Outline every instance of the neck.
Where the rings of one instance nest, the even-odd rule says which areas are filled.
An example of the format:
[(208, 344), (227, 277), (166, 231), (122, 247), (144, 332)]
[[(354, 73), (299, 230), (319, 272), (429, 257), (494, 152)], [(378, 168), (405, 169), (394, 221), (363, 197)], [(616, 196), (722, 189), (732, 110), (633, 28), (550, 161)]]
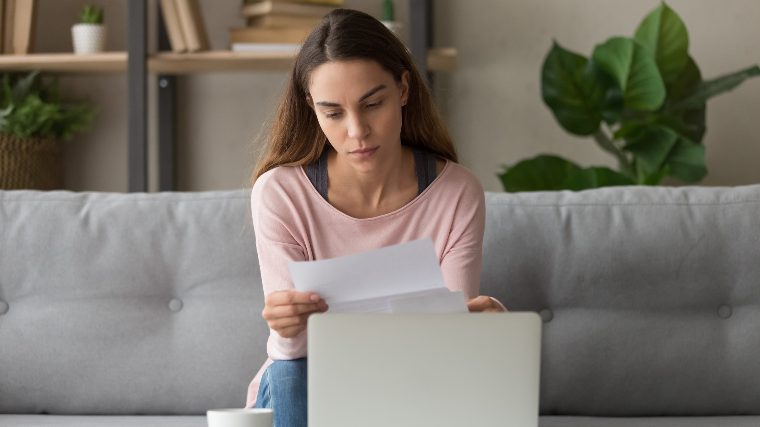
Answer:
[(363, 206), (375, 209), (380, 208), (389, 197), (402, 191), (409, 183), (409, 171), (414, 169), (410, 162), (413, 162), (413, 156), (409, 149), (399, 146), (397, 150), (384, 157), (383, 162), (376, 165), (377, 167), (367, 171), (359, 170), (337, 159), (337, 154), (333, 152), (328, 159), (329, 182), (332, 189), (351, 198)]

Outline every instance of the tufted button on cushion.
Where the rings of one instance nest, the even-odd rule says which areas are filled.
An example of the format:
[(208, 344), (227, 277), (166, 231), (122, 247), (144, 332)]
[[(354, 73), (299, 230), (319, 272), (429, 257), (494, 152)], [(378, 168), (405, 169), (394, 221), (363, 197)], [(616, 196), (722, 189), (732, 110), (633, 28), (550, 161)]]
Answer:
[(169, 303), (169, 309), (174, 312), (179, 312), (183, 307), (183, 303), (180, 299), (176, 298), (173, 298)]
[(717, 314), (718, 312), (718, 316), (724, 319), (729, 319), (732, 315), (732, 310), (731, 306), (727, 305), (721, 305), (718, 309)]
[(546, 323), (550, 322), (553, 318), (553, 311), (549, 309), (542, 309), (539, 313), (540, 316), (543, 322)]
[(7, 302), (0, 300), (0, 315), (2, 315), (6, 314), (9, 310), (9, 306)]

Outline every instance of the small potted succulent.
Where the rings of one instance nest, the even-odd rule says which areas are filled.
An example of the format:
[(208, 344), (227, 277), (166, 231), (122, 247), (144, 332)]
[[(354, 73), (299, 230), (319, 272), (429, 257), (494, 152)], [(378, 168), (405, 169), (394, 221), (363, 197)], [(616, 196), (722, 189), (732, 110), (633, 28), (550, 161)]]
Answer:
[(80, 22), (72, 26), (72, 35), (74, 48), (74, 52), (78, 54), (87, 54), (100, 52), (104, 51), (106, 36), (106, 28), (103, 24), (103, 9), (99, 7), (91, 5), (85, 5), (82, 10), (80, 16)]

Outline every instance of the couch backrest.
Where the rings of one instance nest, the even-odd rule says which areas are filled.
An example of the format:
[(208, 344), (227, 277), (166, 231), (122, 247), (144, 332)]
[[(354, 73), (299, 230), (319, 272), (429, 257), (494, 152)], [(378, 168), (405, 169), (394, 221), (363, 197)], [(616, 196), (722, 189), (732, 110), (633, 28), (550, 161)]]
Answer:
[(0, 409), (0, 413), (169, 414), (202, 414), (209, 408), (244, 406), (247, 385), (265, 358), (266, 325), (261, 318), (262, 294), (250, 214), (248, 190), (230, 192), (125, 194), (13, 191), (0, 193)]
[[(208, 408), (243, 406), (247, 384), (265, 358), (266, 326), (260, 316), (263, 300), (246, 189), (232, 192), (123, 194), (16, 191), (0, 193), (0, 413), (201, 414)], [(624, 415), (760, 414), (760, 309), (760, 186), (733, 188), (621, 188), (572, 193), (488, 194), (482, 293), (498, 296), (512, 309), (539, 311), (544, 318), (541, 405), (543, 414)]]
[(512, 310), (540, 311), (544, 320), (541, 396), (541, 413), (622, 416), (760, 414), (760, 202), (760, 185), (734, 188), (610, 188), (576, 193), (558, 192), (514, 194), (488, 193), (482, 292), (500, 297)]

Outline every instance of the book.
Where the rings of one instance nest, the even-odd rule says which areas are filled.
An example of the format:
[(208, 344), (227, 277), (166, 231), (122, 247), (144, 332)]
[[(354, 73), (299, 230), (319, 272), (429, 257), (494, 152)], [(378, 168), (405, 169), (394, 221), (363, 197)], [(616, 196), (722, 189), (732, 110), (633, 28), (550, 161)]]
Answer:
[(2, 53), (9, 54), (13, 54), (13, 34), (14, 10), (15, 0), (5, 0), (3, 7), (3, 34)]
[(4, 51), (3, 44), (4, 37), (5, 19), (5, 0), (0, 0), (0, 53), (1, 55)]
[(230, 30), (230, 43), (294, 43), (298, 44), (302, 43), (311, 31), (311, 28), (272, 28), (247, 27), (243, 28), (234, 28)]
[(299, 0), (304, 3), (319, 4), (330, 5), (334, 6), (339, 7), (343, 6), (344, 2), (344, 0)]
[(187, 49), (182, 30), (176, 5), (176, 0), (160, 0), (160, 5), (161, 13), (171, 47), (172, 51), (177, 53), (186, 51)]
[(13, 26), (12, 53), (20, 55), (26, 54), (32, 51), (32, 47), (34, 43), (34, 29), (36, 9), (35, 0), (15, 0)]
[(209, 49), (209, 43), (198, 0), (175, 0), (181, 28), (187, 51), (192, 52)]
[(323, 17), (310, 16), (288, 15), (278, 14), (280, 15), (267, 14), (248, 18), (247, 23), (248, 26), (271, 28), (293, 27), (306, 28), (315, 28), (321, 21)]
[(295, 43), (231, 43), (231, 50), (234, 52), (255, 52), (278, 53), (297, 54), (302, 45)]
[[(328, 5), (338, 7), (344, 6), (344, 0), (275, 0), (273, 1), (296, 3), (319, 4), (324, 5)], [(256, 3), (262, 0), (244, 0), (244, 4)]]
[(241, 13), (246, 17), (255, 17), (269, 14), (284, 15), (294, 15), (303, 16), (322, 17), (336, 8), (330, 5), (318, 4), (293, 3), (289, 2), (270, 0), (263, 0), (253, 3), (244, 4), (241, 9)]

